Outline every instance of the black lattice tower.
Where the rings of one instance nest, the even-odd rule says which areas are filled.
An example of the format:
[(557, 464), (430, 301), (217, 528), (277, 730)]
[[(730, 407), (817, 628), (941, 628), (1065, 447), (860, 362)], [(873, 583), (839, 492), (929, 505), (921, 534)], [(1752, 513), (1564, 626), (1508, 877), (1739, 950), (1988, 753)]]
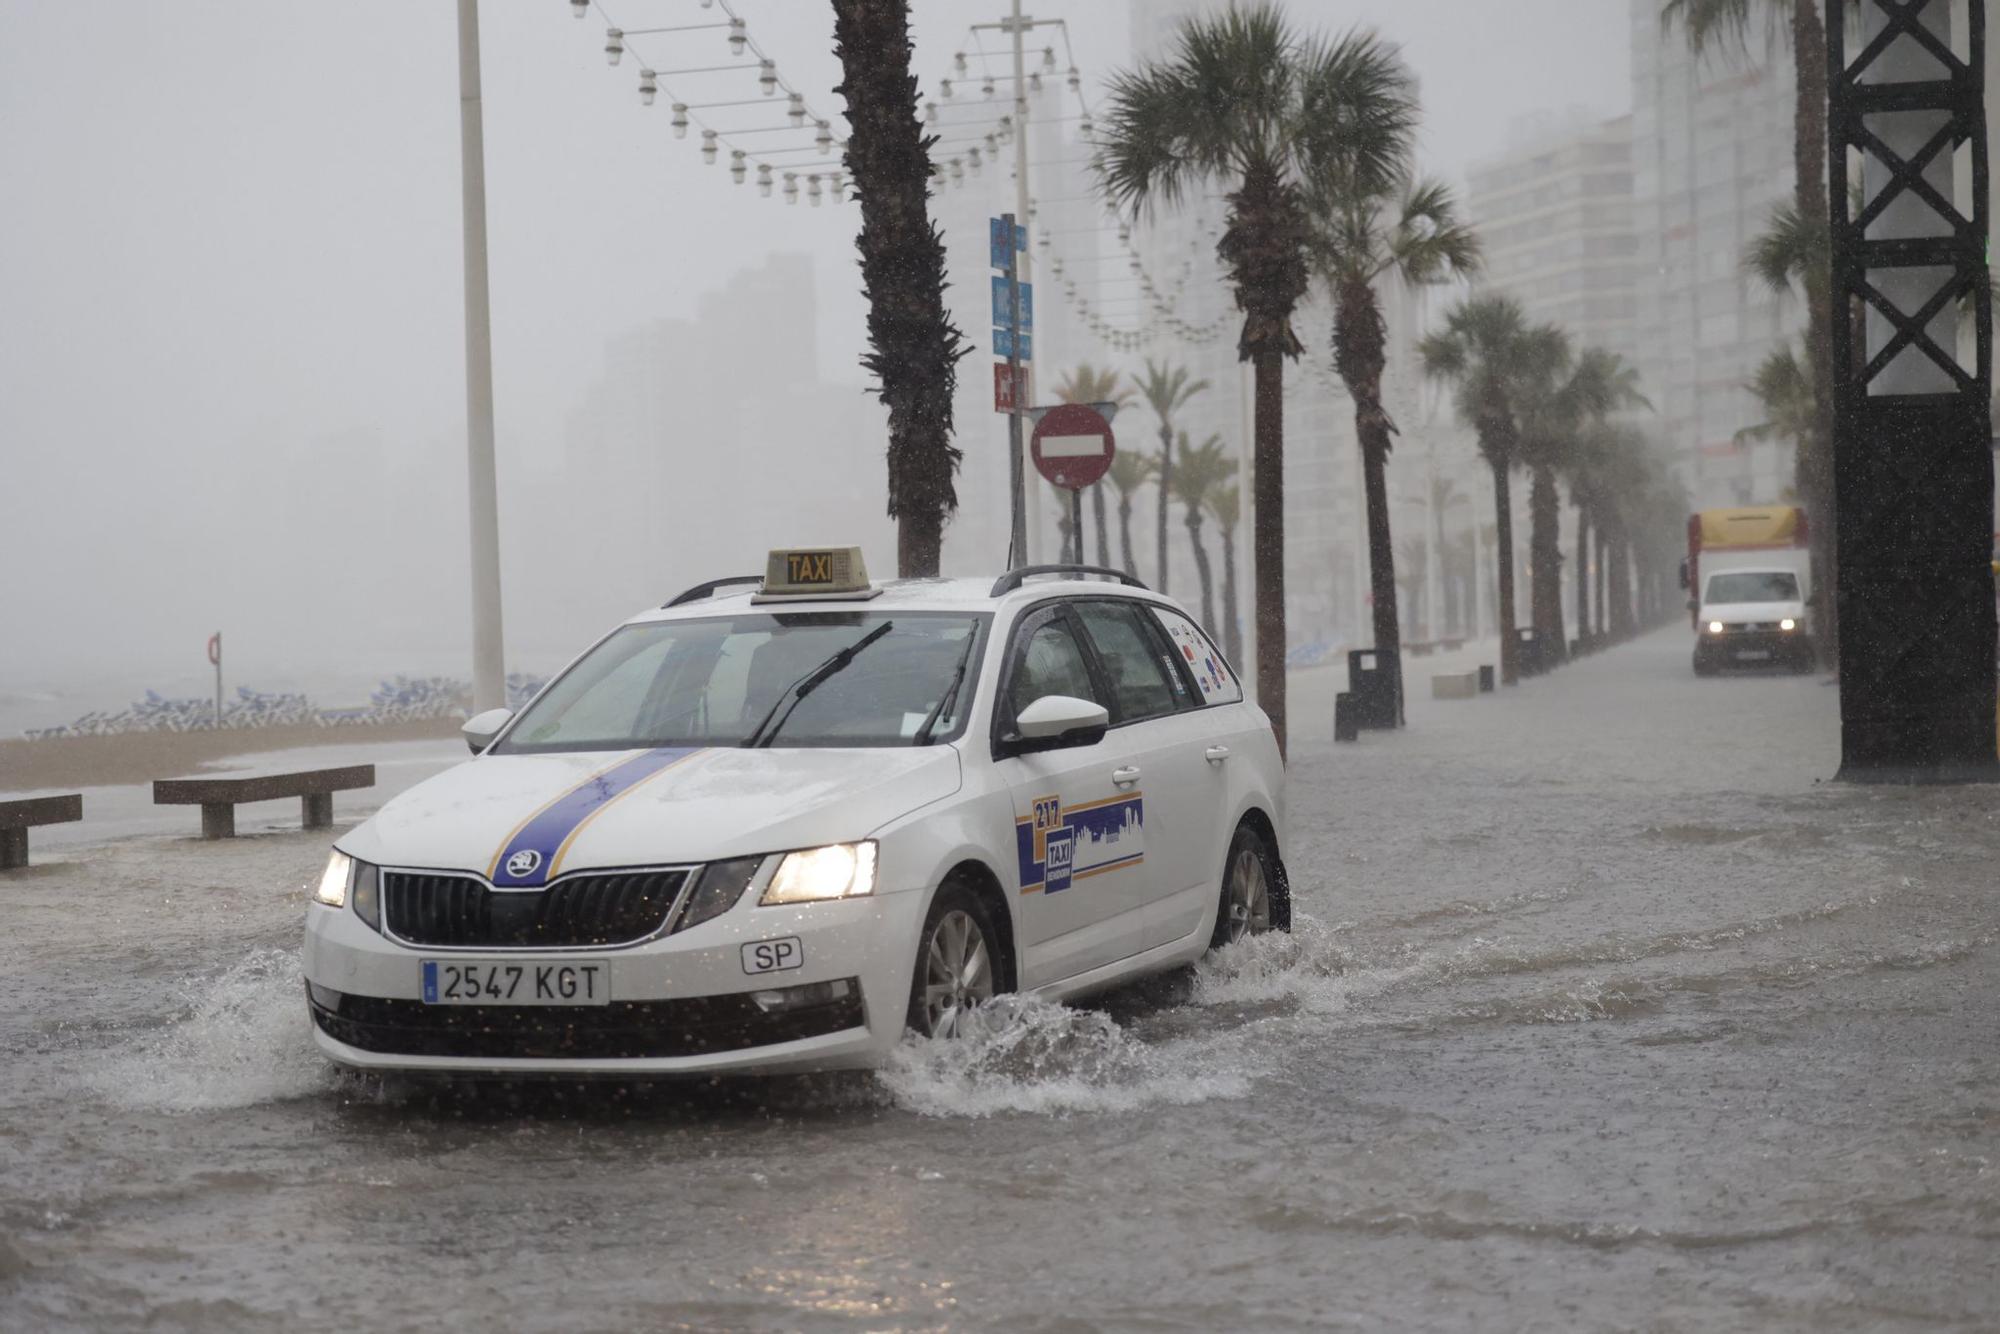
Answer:
[[(1862, 781), (1965, 781), (2000, 777), (1996, 760), (1993, 458), (1990, 443), (1992, 306), (1987, 273), (1987, 139), (1983, 88), (1984, 0), (1967, 0), (1969, 46), (1953, 49), (1948, 0), (1858, 0), (1863, 19), (1851, 58), (1844, 34), (1855, 0), (1827, 0), (1836, 514), (1843, 779)], [(1957, 331), (1967, 319), (1976, 333), (1970, 365), (1962, 358)], [(1861, 162), (1864, 199), (1850, 202), (1850, 155)], [(1954, 198), (1953, 171), (1970, 183), (1969, 209)], [(1866, 310), (1865, 332), (1855, 329), (1854, 312)]]

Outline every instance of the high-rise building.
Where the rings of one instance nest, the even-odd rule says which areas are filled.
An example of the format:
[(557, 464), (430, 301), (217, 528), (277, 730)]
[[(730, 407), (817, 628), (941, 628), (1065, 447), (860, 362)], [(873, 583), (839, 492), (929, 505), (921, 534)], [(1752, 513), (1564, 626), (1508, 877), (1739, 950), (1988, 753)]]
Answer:
[(1747, 246), (1793, 192), (1794, 84), (1788, 26), (1752, 24), (1740, 46), (1728, 44), (1697, 59), (1679, 27), (1662, 27), (1658, 0), (1630, 0), (1633, 87), (1632, 146), (1634, 229), (1638, 239), (1636, 357), (1680, 475), (1695, 506), (1759, 503), (1779, 499), (1793, 484), (1794, 445), (1787, 441), (1747, 443), (1738, 434), (1764, 417), (1747, 384), (1766, 355), (1803, 332), (1804, 297), (1774, 295), (1742, 264)]
[(1637, 275), (1630, 115), (1601, 123), (1569, 117), (1524, 128), (1510, 152), (1469, 171), (1468, 211), (1484, 246), (1483, 288), (1518, 300), (1532, 321), (1553, 323), (1567, 330), (1579, 346), (1599, 346), (1633, 361), (1637, 354)]

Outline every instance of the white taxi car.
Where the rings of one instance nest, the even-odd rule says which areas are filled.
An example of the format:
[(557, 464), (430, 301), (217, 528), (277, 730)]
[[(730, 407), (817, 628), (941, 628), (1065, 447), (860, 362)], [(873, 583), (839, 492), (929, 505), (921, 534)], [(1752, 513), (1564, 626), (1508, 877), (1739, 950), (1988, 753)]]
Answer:
[(1284, 773), (1270, 725), (1188, 613), (1118, 572), (1070, 566), (1018, 569), (994, 581), (916, 580), (869, 584), (857, 548), (773, 552), (767, 576), (704, 584), (620, 626), (579, 657), (514, 717), (495, 710), (465, 725), (476, 758), (408, 790), (340, 839), (309, 906), (302, 963), (316, 1042), (348, 1067), (512, 1074), (658, 1074), (831, 1068), (875, 1064), (908, 1030), (949, 1035), (966, 1009), (1003, 990), (1067, 999), (1187, 962), (1245, 933), (1289, 926), (1289, 895), (1279, 847)]

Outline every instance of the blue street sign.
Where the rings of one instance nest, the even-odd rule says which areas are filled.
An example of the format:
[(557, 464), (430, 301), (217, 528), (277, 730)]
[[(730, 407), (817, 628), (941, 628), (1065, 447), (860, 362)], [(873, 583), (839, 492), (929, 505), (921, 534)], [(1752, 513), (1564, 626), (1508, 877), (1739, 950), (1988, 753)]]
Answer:
[(990, 219), (989, 238), (990, 260), (991, 267), (1004, 270), (1011, 270), (1014, 261), (1011, 255), (1015, 252), (1025, 253), (1027, 246), (1027, 228), (1018, 225), (1013, 228), (1013, 244), (1010, 250), (1007, 238), (1008, 224), (1011, 214)]
[[(1012, 283), (1006, 275), (994, 275), (991, 280), (992, 323), (997, 326), (1013, 325), (1010, 295)], [(1019, 286), (1021, 305), (1019, 325), (1024, 332), (1033, 329), (1032, 283), (1022, 282)]]
[[(1013, 339), (1011, 330), (1004, 325), (993, 329), (993, 351), (995, 356), (1003, 359), (1012, 356)], [(1024, 331), (1020, 340), (1020, 361), (1025, 362), (1032, 361), (1032, 336)]]

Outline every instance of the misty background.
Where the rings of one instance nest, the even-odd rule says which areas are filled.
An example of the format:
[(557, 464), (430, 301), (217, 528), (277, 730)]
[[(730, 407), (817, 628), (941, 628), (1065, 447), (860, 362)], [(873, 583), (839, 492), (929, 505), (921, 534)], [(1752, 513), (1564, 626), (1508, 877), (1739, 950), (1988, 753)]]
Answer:
[[(198, 695), (208, 690), (207, 635), (224, 632), (230, 682), (350, 703), (391, 672), (470, 674), (455, 8), (451, 1), (237, 4), (192, 0), (66, 5), (0, 3), (0, 400), (0, 734), (128, 700), (147, 688)], [(701, 163), (696, 136), (672, 138), (667, 100), (641, 106), (634, 58), (606, 67), (601, 19), (574, 22), (567, 0), (489, 0), (482, 8), (487, 184), (507, 667), (548, 673), (614, 622), (703, 578), (758, 570), (770, 545), (859, 541), (878, 576), (894, 572), (893, 530), (883, 514), (882, 418), (858, 367), (865, 331), (852, 248), (857, 205), (790, 206)], [(1625, 0), (1294, 0), (1288, 11), (1301, 28), (1372, 24), (1401, 44), (1423, 87), (1425, 164), (1457, 183), (1538, 115), (1578, 108), (1611, 117), (1631, 104)], [(785, 75), (842, 134), (829, 6), (817, 0), (744, 0), (738, 8)], [(1131, 51), (1123, 0), (1042, 0), (1035, 17), (1065, 17), (1091, 98)], [(999, 18), (1002, 0), (916, 0), (915, 61), (930, 96), (968, 24)], [(613, 10), (626, 28), (712, 19), (691, 0), (624, 0)], [(968, 462), (1004, 449), (1003, 417), (957, 422)], [(1005, 558), (946, 534), (949, 572), (992, 570)], [(964, 510), (1004, 511), (1006, 496), (986, 493), (969, 467), (959, 495)], [(987, 376), (986, 330), (973, 328), (961, 376)]]

